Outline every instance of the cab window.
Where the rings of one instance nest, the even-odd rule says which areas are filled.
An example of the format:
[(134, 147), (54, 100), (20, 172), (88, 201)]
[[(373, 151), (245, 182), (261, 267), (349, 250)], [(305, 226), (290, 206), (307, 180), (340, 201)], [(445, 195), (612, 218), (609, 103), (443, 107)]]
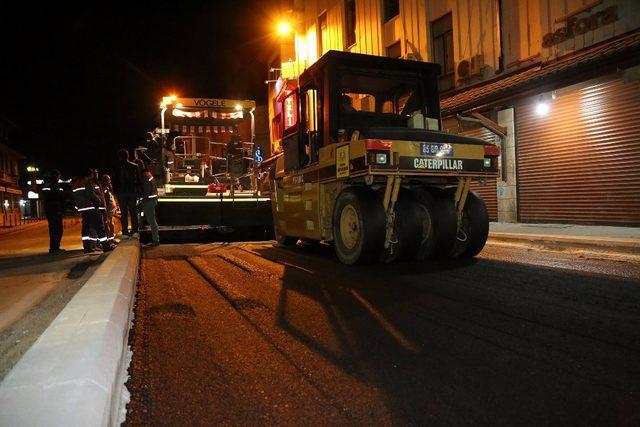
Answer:
[(362, 93), (348, 92), (342, 94), (341, 103), (341, 110), (344, 112), (375, 112), (376, 99), (373, 95), (366, 93)]
[(318, 152), (321, 142), (320, 134), (322, 107), (321, 101), (317, 90), (313, 89), (307, 89), (304, 93), (304, 99), (305, 125), (302, 137), (302, 141), (304, 145), (304, 151), (307, 157), (308, 164), (312, 164), (318, 162)]

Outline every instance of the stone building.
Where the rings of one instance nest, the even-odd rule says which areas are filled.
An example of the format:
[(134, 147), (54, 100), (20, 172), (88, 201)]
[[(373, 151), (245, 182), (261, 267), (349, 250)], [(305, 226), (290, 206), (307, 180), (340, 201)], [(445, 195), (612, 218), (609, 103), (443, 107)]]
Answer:
[[(278, 82), (269, 86), (272, 100), (294, 87), (297, 75), (330, 49), (440, 63), (442, 70), (439, 81), (444, 130), (489, 139), (502, 146), (501, 178), (474, 188), (485, 198), (492, 219), (502, 221), (640, 225), (640, 24), (640, 3), (636, 0), (299, 0), (290, 2), (289, 18), (293, 23), (293, 35), (282, 39)], [(278, 112), (270, 105), (273, 139), (277, 149)]]

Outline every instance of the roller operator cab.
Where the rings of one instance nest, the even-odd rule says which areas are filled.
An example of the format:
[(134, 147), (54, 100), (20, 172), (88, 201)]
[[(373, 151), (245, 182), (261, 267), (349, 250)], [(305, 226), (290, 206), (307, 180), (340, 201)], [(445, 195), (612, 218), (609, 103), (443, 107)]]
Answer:
[(401, 257), (423, 259), (433, 256), (470, 257), (477, 255), (485, 245), (489, 226), (485, 203), (477, 194), (469, 190), (471, 181), (497, 177), (499, 148), (485, 141), (442, 132), (437, 85), (439, 66), (435, 64), (334, 51), (330, 51), (299, 76), (298, 85), (282, 98), (286, 121), (281, 142), (283, 155), (277, 158), (270, 175), (271, 197), (275, 231), (278, 241), (283, 244), (293, 244), (300, 238), (333, 242), (338, 257), (343, 263), (390, 262)]

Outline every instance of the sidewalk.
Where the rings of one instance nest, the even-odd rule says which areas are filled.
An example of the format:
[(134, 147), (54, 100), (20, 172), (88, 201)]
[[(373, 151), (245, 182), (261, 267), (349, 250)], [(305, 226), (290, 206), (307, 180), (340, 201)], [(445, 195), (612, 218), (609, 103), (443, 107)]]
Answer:
[(490, 223), (489, 243), (523, 244), (546, 249), (559, 250), (573, 250), (598, 253), (616, 254), (636, 257), (640, 257), (640, 227), (593, 226), (564, 224), (534, 224), (512, 223)]
[[(27, 230), (34, 230), (39, 228), (48, 226), (46, 219), (38, 219), (26, 223), (15, 226), (9, 227), (0, 227), (0, 237), (11, 234)], [(68, 226), (79, 223), (82, 219), (79, 217), (68, 217), (64, 219), (65, 227)]]
[(29, 229), (32, 229), (44, 226), (46, 226), (47, 222), (45, 218), (28, 223), (10, 227), (0, 227), (0, 236), (17, 232)]
[(125, 415), (124, 405), (128, 402), (128, 394), (124, 385), (131, 354), (127, 345), (137, 278), (140, 252), (138, 239), (134, 239), (122, 243), (108, 256), (68, 303), (0, 383), (0, 425), (25, 426), (93, 426), (120, 425)]
[(65, 223), (62, 245), (68, 252), (58, 255), (48, 254), (49, 241), (47, 221), (17, 228), (8, 233), (0, 233), (0, 377), (1, 379), (35, 341), (59, 312), (88, 279), (102, 261), (103, 255), (83, 255), (81, 239), (80, 224), (74, 219), (68, 219)]

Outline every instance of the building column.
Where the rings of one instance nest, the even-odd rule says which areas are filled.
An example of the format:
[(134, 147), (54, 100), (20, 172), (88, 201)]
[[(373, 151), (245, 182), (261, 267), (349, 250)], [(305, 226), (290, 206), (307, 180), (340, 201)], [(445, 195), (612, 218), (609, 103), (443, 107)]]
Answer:
[[(506, 170), (502, 172), (502, 179), (497, 179), (498, 205), (498, 222), (517, 222), (517, 189), (516, 166), (515, 134), (514, 115), (514, 108), (509, 108), (498, 112), (498, 124), (507, 129), (507, 136), (503, 147), (501, 147), (501, 156), (506, 154)], [(502, 165), (502, 157), (498, 160)]]

